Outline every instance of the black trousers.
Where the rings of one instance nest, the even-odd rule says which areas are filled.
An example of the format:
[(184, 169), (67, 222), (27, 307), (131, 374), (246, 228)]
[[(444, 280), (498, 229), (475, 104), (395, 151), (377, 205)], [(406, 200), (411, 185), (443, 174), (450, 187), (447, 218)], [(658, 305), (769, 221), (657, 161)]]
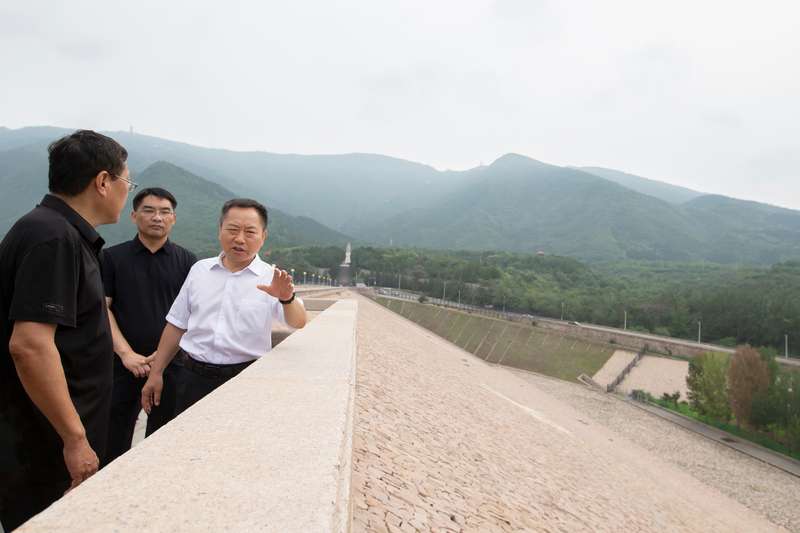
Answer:
[(27, 485), (3, 503), (0, 509), (0, 521), (5, 532), (10, 532), (17, 528), (29, 519), (43, 511), (53, 503), (62, 497), (64, 493), (71, 485), (71, 480), (62, 480), (54, 482)]
[(181, 368), (180, 380), (176, 410), (176, 416), (180, 414), (220, 386), (235, 376), (219, 377), (214, 378), (199, 375), (185, 368)]
[[(122, 366), (122, 372), (116, 367), (112, 393), (106, 454), (101, 463), (101, 467), (105, 466), (130, 449), (136, 421), (141, 410), (141, 390), (146, 382), (146, 378), (138, 378)], [(178, 386), (180, 372), (163, 373), (163, 388), (159, 407), (155, 405), (147, 419), (146, 436), (149, 436), (175, 417)]]

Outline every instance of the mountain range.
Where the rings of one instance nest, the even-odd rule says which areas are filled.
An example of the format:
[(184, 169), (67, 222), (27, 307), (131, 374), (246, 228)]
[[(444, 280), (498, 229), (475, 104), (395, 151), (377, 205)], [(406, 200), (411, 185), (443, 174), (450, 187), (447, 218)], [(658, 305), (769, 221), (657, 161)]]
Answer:
[[(271, 212), (268, 246), (370, 244), (475, 250), (498, 250), (565, 255), (593, 264), (632, 259), (764, 264), (800, 258), (800, 212), (717, 195), (709, 195), (613, 170), (594, 167), (559, 167), (511, 153), (490, 164), (465, 171), (439, 171), (429, 166), (380, 155), (362, 154), (304, 156), (209, 149), (127, 132), (107, 132), (129, 150), (129, 168), (142, 186), (158, 184), (172, 191), (179, 198), (178, 217), (173, 240), (209, 254), (216, 249), (218, 211), (224, 199), (246, 195), (265, 203)], [(47, 144), (72, 130), (47, 127), (14, 129), (0, 128), (0, 185), (7, 192), (0, 201), (0, 235), (46, 193)], [(134, 227), (123, 214), (123, 223), (100, 230), (110, 243), (130, 237)]]

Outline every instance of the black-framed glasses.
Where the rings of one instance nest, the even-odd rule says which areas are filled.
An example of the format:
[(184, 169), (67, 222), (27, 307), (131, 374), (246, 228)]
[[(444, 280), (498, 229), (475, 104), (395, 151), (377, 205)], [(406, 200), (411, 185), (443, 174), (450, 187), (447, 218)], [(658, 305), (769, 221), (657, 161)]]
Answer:
[(134, 211), (140, 213), (145, 216), (149, 217), (153, 217), (156, 213), (163, 217), (168, 217), (174, 215), (174, 212), (170, 209), (166, 208), (162, 209), (157, 209), (146, 207), (139, 210)]
[(138, 184), (133, 182), (118, 175), (114, 176), (122, 180), (128, 184), (128, 192), (133, 192), (138, 186)]

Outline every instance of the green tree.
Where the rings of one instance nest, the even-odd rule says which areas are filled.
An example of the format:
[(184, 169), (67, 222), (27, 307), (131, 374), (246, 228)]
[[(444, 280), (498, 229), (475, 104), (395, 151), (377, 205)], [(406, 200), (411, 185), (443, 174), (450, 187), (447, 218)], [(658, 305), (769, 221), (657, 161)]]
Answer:
[[(748, 343), (738, 347), (731, 357), (729, 369), (731, 387), (730, 406), (738, 423), (744, 427), (755, 427), (755, 423), (762, 425), (765, 410), (763, 406), (769, 400), (770, 378), (768, 366), (762, 359), (756, 349), (752, 348)], [(751, 424), (751, 411), (755, 401), (757, 418)]]
[(786, 436), (791, 446), (796, 449), (800, 449), (800, 416), (795, 416), (790, 422), (786, 429)]
[(689, 364), (689, 372), (687, 378), (688, 398), (690, 403), (699, 414), (709, 416), (717, 420), (726, 421), (731, 419), (730, 398), (729, 356), (723, 353), (707, 351), (701, 351), (696, 353), (694, 357)]

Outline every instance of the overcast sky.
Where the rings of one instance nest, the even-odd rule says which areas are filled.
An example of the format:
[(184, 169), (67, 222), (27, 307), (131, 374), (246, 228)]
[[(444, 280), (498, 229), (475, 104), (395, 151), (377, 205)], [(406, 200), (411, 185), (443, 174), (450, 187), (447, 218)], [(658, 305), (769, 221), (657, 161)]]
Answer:
[(241, 2), (237, 1), (96, 1), (4, 0), (0, 5), (0, 127), (42, 125), (136, 132), (207, 147), (303, 154), (379, 153), (431, 165), (438, 169), (469, 169), (513, 151), (555, 165), (602, 166), (702, 191), (800, 209), (800, 3), (793, 1), (590, 1), (458, 0)]

